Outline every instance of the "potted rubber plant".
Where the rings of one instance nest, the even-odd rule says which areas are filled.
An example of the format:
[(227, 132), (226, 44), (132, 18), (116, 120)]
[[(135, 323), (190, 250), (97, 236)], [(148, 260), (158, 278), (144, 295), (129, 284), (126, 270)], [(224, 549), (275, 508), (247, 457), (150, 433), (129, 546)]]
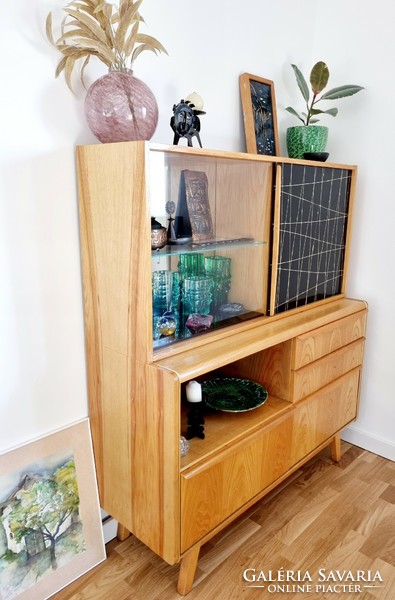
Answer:
[(291, 64), (300, 91), (306, 104), (306, 111), (300, 113), (290, 106), (284, 109), (300, 120), (303, 125), (288, 128), (286, 134), (287, 147), (289, 158), (303, 158), (304, 154), (320, 153), (325, 151), (328, 137), (328, 127), (316, 125), (321, 115), (329, 115), (334, 117), (339, 113), (337, 108), (322, 109), (317, 107), (319, 102), (335, 100), (354, 95), (365, 88), (357, 85), (344, 85), (333, 88), (323, 93), (328, 83), (330, 72), (325, 62), (319, 61), (313, 67), (310, 73), (310, 79), (311, 93), (305, 78), (300, 70), (295, 64)]
[(142, 52), (147, 50), (157, 53), (168, 53), (163, 45), (155, 38), (140, 31), (140, 26), (145, 23), (139, 9), (143, 0), (118, 0), (112, 3), (101, 0), (73, 0), (61, 9), (66, 13), (61, 23), (59, 38), (54, 38), (52, 13), (48, 14), (46, 22), (46, 33), (50, 42), (62, 55), (55, 73), (56, 77), (64, 72), (67, 85), (72, 89), (72, 72), (79, 63), (81, 80), (84, 84), (84, 71), (91, 58), (96, 58), (107, 67), (108, 72), (97, 80), (89, 87), (85, 100), (85, 113), (89, 127), (97, 138), (103, 142), (109, 142), (150, 139), (155, 131), (158, 119), (158, 108), (154, 94), (144, 82), (134, 76), (132, 69), (135, 61)]

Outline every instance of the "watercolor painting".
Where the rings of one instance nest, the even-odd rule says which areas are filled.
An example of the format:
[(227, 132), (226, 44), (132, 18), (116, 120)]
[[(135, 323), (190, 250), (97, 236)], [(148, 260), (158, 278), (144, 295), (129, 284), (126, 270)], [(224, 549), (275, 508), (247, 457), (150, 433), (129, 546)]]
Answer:
[[(75, 426), (34, 442), (0, 457), (0, 600), (24, 599), (31, 598), (35, 600), (47, 598), (59, 589), (105, 558), (96, 485), (89, 433), (88, 423), (84, 421)], [(24, 463), (24, 457), (32, 460)], [(55, 451), (47, 454), (51, 447)]]

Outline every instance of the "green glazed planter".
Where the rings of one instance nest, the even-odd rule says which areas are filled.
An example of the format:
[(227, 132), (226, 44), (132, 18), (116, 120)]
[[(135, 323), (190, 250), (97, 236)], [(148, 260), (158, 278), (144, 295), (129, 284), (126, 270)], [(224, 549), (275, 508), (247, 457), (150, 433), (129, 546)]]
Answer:
[(291, 158), (295, 158), (302, 159), (304, 153), (319, 152), (325, 151), (328, 137), (328, 127), (312, 125), (306, 126), (299, 126), (289, 127), (286, 133), (286, 137), (288, 156)]

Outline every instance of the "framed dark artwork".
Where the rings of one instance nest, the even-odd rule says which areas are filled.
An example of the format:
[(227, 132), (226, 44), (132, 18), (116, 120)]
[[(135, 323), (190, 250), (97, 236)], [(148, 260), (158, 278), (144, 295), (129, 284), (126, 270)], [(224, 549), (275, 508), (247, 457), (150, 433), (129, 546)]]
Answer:
[(87, 418), (78, 423), (0, 455), (0, 600), (45, 600), (105, 559), (105, 552), (89, 424)]
[(244, 123), (247, 152), (251, 153), (275, 156), (279, 155), (279, 148), (277, 118), (274, 86), (273, 81), (256, 76), (248, 73), (244, 73), (239, 77), (241, 99)]

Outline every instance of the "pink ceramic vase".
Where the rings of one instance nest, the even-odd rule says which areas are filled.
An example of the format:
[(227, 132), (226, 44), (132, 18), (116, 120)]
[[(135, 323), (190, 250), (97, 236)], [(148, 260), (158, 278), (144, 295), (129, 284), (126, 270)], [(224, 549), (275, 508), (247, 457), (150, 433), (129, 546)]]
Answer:
[(149, 140), (155, 132), (158, 120), (158, 107), (155, 97), (149, 87), (142, 81), (134, 76), (131, 70), (110, 70), (107, 74), (101, 77), (92, 84), (88, 90), (85, 100), (85, 114), (89, 127), (100, 142), (113, 142), (139, 140)]

